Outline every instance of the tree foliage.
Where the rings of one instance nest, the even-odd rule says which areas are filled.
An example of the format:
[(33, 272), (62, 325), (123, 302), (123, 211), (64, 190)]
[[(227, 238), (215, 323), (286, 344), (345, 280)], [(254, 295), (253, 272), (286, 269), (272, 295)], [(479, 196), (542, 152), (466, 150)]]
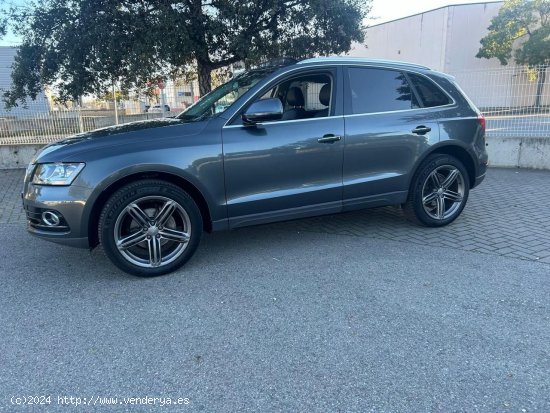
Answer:
[(488, 34), (480, 40), (481, 47), (475, 57), (482, 58), (497, 58), (502, 65), (506, 65), (513, 58), (517, 64), (526, 65), (530, 67), (536, 67), (538, 82), (535, 106), (540, 106), (543, 88), (546, 76), (546, 69), (543, 65), (550, 65), (550, 0), (506, 0), (496, 16), (491, 21)]
[[(488, 28), (489, 32), (481, 41), (481, 47), (477, 55), (478, 58), (498, 58), (502, 65), (506, 65), (513, 56), (518, 64), (525, 64), (530, 66), (550, 63), (550, 0), (506, 0), (497, 15), (493, 18)], [(519, 40), (521, 44), (512, 56), (514, 43)]]
[(35, 98), (44, 84), (53, 85), (61, 100), (71, 100), (88, 93), (102, 94), (116, 82), (126, 89), (137, 88), (157, 79), (184, 75), (192, 65), (197, 69), (201, 95), (209, 91), (212, 71), (239, 61), (255, 62), (284, 55), (299, 58), (316, 54), (322, 55), (339, 53), (349, 50), (352, 41), (361, 41), (363, 37), (363, 20), (369, 10), (369, 1), (356, 0), (33, 0), (24, 8), (11, 9), (9, 21), (13, 30), (23, 38), (23, 43), (18, 50), (12, 75), (14, 86), (3, 96), (6, 103), (12, 106), (28, 97)]
[(0, 39), (2, 39), (7, 33), (7, 28), (8, 24), (7, 19), (7, 14), (5, 8), (6, 7), (5, 0), (0, 0)]

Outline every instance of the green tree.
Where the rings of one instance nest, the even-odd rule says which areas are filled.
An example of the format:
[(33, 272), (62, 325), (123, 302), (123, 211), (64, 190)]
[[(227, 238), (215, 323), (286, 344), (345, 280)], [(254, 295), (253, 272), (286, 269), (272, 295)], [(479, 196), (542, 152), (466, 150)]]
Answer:
[(536, 70), (537, 76), (537, 88), (535, 106), (540, 108), (546, 76), (546, 67), (550, 62), (550, 0), (506, 0), (496, 16), (491, 21), (488, 34), (480, 41), (481, 47), (475, 57), (482, 58), (498, 58), (502, 65), (506, 65), (513, 58), (517, 64), (526, 65)]
[(370, 0), (128, 0), (33, 0), (24, 8), (11, 9), (9, 21), (13, 30), (22, 37), (23, 43), (17, 53), (13, 73), (13, 87), (3, 95), (6, 105), (13, 106), (29, 97), (34, 98), (45, 84), (53, 86), (61, 100), (71, 100), (88, 93), (102, 94), (115, 82), (127, 89), (142, 87), (151, 79), (175, 77), (188, 69), (191, 64), (196, 66), (201, 96), (211, 89), (212, 71), (239, 61), (256, 62), (273, 57), (288, 56), (299, 58), (314, 55), (336, 54), (349, 50), (352, 42), (363, 40), (363, 21), (369, 10)]
[(106, 101), (107, 102), (115, 100), (115, 99), (120, 102), (122, 100), (128, 100), (129, 98), (129, 93), (126, 91), (121, 90), (117, 90), (113, 93), (112, 89), (111, 91), (110, 91), (98, 96), (97, 97), (98, 100)]
[(0, 0), (0, 39), (2, 39), (7, 33), (7, 14), (5, 8), (6, 7), (5, 0)]

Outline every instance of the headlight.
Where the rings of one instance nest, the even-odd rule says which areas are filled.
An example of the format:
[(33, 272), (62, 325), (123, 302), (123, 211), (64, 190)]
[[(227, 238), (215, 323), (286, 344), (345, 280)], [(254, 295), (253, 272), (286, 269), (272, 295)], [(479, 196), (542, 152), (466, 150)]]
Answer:
[(31, 179), (30, 178), (34, 170), (35, 166), (36, 165), (31, 162), (27, 167), (26, 170), (24, 180), (24, 182), (29, 182), (27, 181)]
[(33, 184), (44, 185), (70, 185), (84, 167), (85, 163), (48, 163), (46, 164), (38, 164), (34, 172), (32, 182)]

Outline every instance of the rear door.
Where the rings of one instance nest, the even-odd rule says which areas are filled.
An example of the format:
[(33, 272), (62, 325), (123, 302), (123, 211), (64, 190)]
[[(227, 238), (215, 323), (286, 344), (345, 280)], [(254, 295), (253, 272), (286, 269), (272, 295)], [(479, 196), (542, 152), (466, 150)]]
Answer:
[(402, 203), (406, 200), (410, 175), (416, 162), (427, 147), (439, 141), (439, 131), (437, 122), (428, 110), (420, 107), (419, 98), (411, 87), (409, 78), (403, 71), (393, 69), (365, 66), (350, 66), (345, 69), (345, 144), (344, 153), (343, 180), (343, 205), (345, 210), (371, 206)]

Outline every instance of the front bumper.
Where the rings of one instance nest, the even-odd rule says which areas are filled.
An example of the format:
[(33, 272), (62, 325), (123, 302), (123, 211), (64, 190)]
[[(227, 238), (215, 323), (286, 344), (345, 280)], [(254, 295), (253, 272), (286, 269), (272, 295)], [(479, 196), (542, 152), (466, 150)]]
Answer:
[[(85, 248), (89, 247), (87, 220), (83, 215), (86, 202), (92, 191), (88, 188), (77, 186), (45, 186), (26, 183), (22, 195), (23, 205), (27, 218), (27, 230), (33, 235), (51, 241), (71, 246)], [(42, 215), (43, 211), (53, 211), (61, 217), (59, 225), (49, 226), (43, 220)]]

